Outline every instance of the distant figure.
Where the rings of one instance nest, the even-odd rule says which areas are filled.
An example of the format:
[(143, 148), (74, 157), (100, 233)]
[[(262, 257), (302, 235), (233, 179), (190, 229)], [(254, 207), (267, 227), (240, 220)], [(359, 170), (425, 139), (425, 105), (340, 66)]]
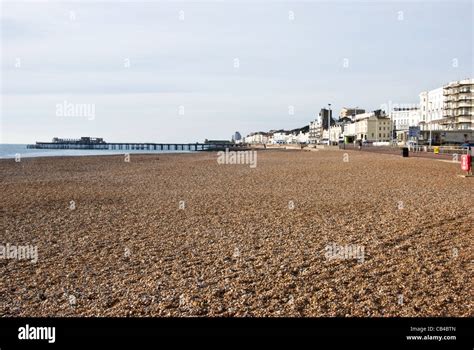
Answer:
[(358, 149), (361, 150), (362, 146), (362, 140), (358, 140)]
[(471, 168), (471, 175), (473, 175), (473, 169), (474, 157), (471, 146), (469, 144), (468, 149), (468, 150), (467, 154), (471, 156), (470, 159), (471, 165), (470, 170)]

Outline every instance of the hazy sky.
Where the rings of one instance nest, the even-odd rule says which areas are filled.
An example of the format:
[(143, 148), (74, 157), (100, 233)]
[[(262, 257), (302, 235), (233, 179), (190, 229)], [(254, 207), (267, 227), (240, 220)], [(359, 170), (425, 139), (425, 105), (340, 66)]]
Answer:
[[(299, 127), (308, 124), (327, 103), (331, 103), (337, 114), (342, 106), (356, 106), (370, 110), (392, 103), (418, 103), (418, 92), (435, 88), (453, 80), (473, 77), (473, 1), (375, 2), (346, 1), (328, 2), (321, 1), (291, 2), (267, 1), (135, 2), (1, 2), (1, 70), (2, 94), (0, 143), (31, 143), (38, 140), (49, 141), (53, 136), (66, 137), (93, 136), (104, 137), (107, 141), (154, 142), (196, 142), (209, 138), (228, 139), (237, 130), (244, 134), (252, 131)], [(85, 104), (94, 109), (94, 116), (65, 116), (58, 113), (58, 106), (66, 102), (74, 106)]]

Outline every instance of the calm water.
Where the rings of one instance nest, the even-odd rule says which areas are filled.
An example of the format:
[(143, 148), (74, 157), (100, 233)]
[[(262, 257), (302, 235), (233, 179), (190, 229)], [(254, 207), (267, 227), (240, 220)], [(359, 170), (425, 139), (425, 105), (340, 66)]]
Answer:
[(127, 154), (125, 153), (136, 154), (175, 153), (184, 153), (195, 152), (193, 151), (168, 151), (132, 150), (57, 150), (35, 149), (27, 149), (25, 144), (0, 144), (0, 159), (5, 158), (15, 158), (16, 154), (20, 154), (21, 158), (34, 157), (65, 156), (77, 156), (100, 155)]

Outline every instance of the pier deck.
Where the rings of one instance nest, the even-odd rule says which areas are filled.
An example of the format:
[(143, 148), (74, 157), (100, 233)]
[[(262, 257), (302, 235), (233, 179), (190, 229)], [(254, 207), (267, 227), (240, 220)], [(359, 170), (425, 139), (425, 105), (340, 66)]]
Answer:
[(162, 151), (209, 151), (225, 149), (227, 148), (232, 149), (244, 149), (248, 147), (243, 144), (229, 144), (221, 143), (223, 144), (207, 143), (72, 143), (50, 142), (36, 142), (36, 144), (27, 145), (27, 149), (76, 149), (81, 150), (85, 149), (96, 150), (139, 150)]

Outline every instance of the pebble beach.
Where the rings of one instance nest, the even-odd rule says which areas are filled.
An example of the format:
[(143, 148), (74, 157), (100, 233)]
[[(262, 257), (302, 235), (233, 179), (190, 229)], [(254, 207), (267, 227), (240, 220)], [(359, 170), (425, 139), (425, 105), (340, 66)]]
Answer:
[[(1, 223), (1, 244), (37, 246), (37, 262), (4, 257), (0, 261), (0, 316), (286, 316), (292, 317), (355, 316), (473, 316), (472, 293), (473, 199), (474, 179), (461, 177), (460, 163), (364, 152), (335, 150), (303, 151), (259, 150), (255, 168), (245, 164), (219, 164), (215, 152), (180, 154), (131, 155), (128, 162), (123, 155), (76, 157), (25, 158), (20, 161), (0, 159)], [(359, 255), (328, 253), (328, 247), (355, 247)]]

